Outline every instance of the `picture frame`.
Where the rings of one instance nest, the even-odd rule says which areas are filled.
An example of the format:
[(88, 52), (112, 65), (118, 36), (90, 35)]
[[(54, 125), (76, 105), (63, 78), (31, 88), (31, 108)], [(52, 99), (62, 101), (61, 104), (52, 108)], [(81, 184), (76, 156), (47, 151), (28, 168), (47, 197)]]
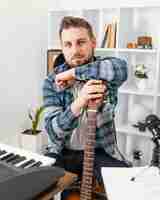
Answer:
[(48, 49), (47, 52), (47, 76), (53, 69), (54, 63), (57, 56), (62, 52), (61, 49)]

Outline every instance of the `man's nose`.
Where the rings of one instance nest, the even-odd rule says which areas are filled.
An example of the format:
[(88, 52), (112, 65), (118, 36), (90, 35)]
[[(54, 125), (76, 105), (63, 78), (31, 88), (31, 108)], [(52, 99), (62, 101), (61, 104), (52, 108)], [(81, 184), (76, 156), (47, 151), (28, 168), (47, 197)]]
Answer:
[(80, 50), (79, 46), (75, 44), (75, 45), (72, 46), (72, 54), (74, 55), (78, 53), (79, 53)]

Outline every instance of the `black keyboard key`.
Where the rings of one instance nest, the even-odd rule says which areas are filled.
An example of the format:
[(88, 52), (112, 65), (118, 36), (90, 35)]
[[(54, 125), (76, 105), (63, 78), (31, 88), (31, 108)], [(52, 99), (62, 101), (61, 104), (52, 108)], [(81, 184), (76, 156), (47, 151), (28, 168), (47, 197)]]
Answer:
[(12, 153), (10, 153), (5, 156), (1, 158), (0, 159), (1, 161), (5, 161), (8, 157), (9, 158), (15, 154)]
[(21, 157), (20, 155), (20, 157), (16, 159), (9, 163), (13, 165), (18, 164), (18, 163), (23, 161), (26, 160), (26, 157), (24, 156)]
[(28, 161), (27, 161), (18, 167), (22, 168), (26, 167), (26, 166), (31, 164), (35, 162), (35, 161), (36, 160), (32, 159)]
[(12, 162), (17, 160), (17, 159), (21, 158), (21, 156), (17, 154), (15, 157), (16, 158), (10, 161), (7, 162), (10, 163), (11, 162), (12, 164)]
[(1, 150), (0, 152), (0, 156), (6, 153), (8, 153), (4, 150)]
[(13, 154), (12, 156), (5, 160), (5, 162), (9, 163), (10, 162), (17, 158), (17, 156), (20, 156), (16, 154)]
[(36, 167), (39, 167), (42, 163), (43, 162), (39, 161), (35, 163), (28, 168)]

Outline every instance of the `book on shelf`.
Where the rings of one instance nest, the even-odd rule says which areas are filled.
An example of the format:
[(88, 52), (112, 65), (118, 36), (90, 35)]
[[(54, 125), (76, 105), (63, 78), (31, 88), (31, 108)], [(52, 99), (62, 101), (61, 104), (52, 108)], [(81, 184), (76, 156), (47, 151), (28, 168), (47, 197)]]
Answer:
[(114, 19), (111, 24), (107, 24), (105, 25), (105, 29), (104, 36), (102, 41), (101, 48), (115, 48), (116, 46), (116, 39), (117, 27), (117, 23)]

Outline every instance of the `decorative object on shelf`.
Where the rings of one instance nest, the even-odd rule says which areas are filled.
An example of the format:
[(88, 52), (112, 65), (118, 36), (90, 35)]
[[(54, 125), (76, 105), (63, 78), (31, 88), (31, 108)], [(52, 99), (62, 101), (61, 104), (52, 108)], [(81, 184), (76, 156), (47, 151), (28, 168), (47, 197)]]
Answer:
[(144, 64), (138, 64), (136, 65), (135, 76), (138, 78), (142, 78), (143, 79), (148, 78), (147, 74), (147, 70)]
[(155, 146), (154, 146), (152, 154), (152, 158), (151, 163), (150, 165), (158, 167), (160, 171), (160, 120), (158, 116), (153, 114), (148, 116), (147, 116), (145, 120), (145, 123), (147, 127), (152, 134), (153, 138), (152, 136), (152, 141), (153, 141)]
[(134, 71), (135, 79), (135, 83), (138, 89), (140, 90), (144, 90), (148, 88), (149, 88), (148, 73), (148, 71), (147, 66), (146, 68), (144, 64), (137, 64), (135, 67), (135, 73)]
[(44, 110), (44, 107), (42, 106), (35, 109), (35, 110), (31, 108), (28, 111), (28, 116), (31, 122), (31, 128), (29, 129), (25, 129), (25, 130), (21, 132), (20, 137), (20, 147), (37, 153), (42, 153), (45, 149), (48, 143), (48, 140), (47, 133), (44, 133), (44, 131), (40, 129), (39, 128), (40, 122), (42, 118), (42, 114)]
[(137, 167), (141, 166), (141, 161), (143, 154), (141, 150), (136, 149), (134, 150), (133, 151), (133, 162), (132, 160), (133, 166), (137, 166)]
[(140, 36), (137, 38), (137, 42), (128, 42), (127, 44), (127, 48), (131, 48), (146, 49), (152, 49), (152, 37), (146, 36)]
[(149, 114), (151, 115), (146, 116), (144, 121), (144, 125), (152, 134), (152, 141), (153, 141), (155, 146), (154, 146), (152, 154), (152, 159), (150, 165), (151, 166), (155, 166), (159, 168), (160, 170), (160, 120), (158, 116), (154, 114)]
[(103, 40), (101, 46), (101, 48), (116, 48), (116, 41), (117, 25), (117, 21), (115, 17), (114, 19), (113, 19), (111, 24), (106, 24), (105, 27), (105, 31)]
[(137, 124), (133, 124), (133, 127), (138, 128), (139, 131), (141, 132), (145, 132), (146, 130), (146, 124), (145, 126), (144, 122), (139, 122), (138, 120)]
[(137, 48), (137, 46), (136, 42), (128, 42), (127, 44), (127, 48), (132, 48), (130, 49), (134, 48)]
[(148, 36), (139, 36), (137, 39), (137, 48), (142, 49), (152, 49), (152, 37)]

